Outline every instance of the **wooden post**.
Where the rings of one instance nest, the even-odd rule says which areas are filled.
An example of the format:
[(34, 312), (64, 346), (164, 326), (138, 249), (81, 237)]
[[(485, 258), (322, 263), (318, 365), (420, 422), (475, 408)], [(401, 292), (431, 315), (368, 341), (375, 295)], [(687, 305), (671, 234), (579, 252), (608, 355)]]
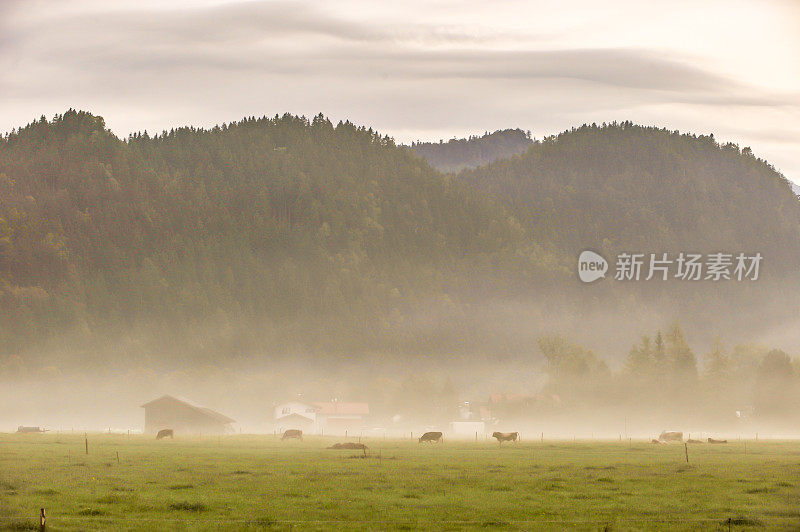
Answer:
[(475, 441), (478, 442), (478, 431), (476, 431), (475, 434)]
[(42, 531), (46, 530), (46, 515), (45, 508), (40, 508), (40, 519), (39, 530)]
[(87, 455), (89, 454), (88, 443), (88, 436), (85, 432), (85, 454)]
[(345, 438), (346, 440), (348, 436), (348, 432), (346, 429), (345, 434)]
[(118, 465), (120, 464), (119, 452), (117, 450), (116, 452), (116, 457)]
[(685, 443), (685, 458), (687, 463), (689, 463), (688, 447), (688, 443)]
[(746, 440), (744, 443), (744, 453), (746, 456), (747, 452), (747, 449)]

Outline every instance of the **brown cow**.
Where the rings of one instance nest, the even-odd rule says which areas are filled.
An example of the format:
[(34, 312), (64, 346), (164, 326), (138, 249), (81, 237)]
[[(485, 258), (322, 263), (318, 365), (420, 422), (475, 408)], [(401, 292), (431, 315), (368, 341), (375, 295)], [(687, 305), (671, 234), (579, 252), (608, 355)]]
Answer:
[(726, 444), (728, 443), (727, 440), (719, 440), (708, 437), (710, 438), (707, 439), (708, 443), (715, 444)]
[(292, 439), (296, 439), (303, 440), (303, 434), (302, 430), (296, 429), (289, 429), (284, 432), (282, 436), (281, 440)]
[(172, 439), (174, 439), (174, 433), (173, 429), (162, 429), (157, 432), (156, 439), (159, 440), (168, 437)]
[(442, 443), (442, 432), (425, 432), (419, 439), (419, 443), (425, 442), (429, 442)]
[(517, 442), (519, 437), (518, 432), (514, 432), (504, 433), (495, 431), (492, 435), (492, 437), (496, 438), (499, 443), (501, 444), (506, 441)]

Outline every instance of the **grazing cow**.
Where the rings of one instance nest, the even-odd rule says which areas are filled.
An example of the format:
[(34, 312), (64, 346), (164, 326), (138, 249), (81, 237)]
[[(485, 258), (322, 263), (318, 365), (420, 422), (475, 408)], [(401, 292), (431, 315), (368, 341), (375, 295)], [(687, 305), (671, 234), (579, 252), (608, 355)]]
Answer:
[(495, 431), (492, 435), (492, 437), (496, 438), (500, 444), (507, 441), (517, 442), (519, 437), (518, 432), (514, 432), (504, 433)]
[(429, 442), (442, 443), (442, 432), (427, 432), (419, 437), (419, 443), (425, 442)]
[(156, 438), (158, 440), (168, 437), (172, 439), (174, 439), (174, 433), (173, 429), (163, 429), (158, 431)]
[(303, 434), (302, 430), (296, 429), (289, 429), (284, 432), (282, 436), (281, 440), (292, 439), (296, 439), (303, 440)]
[(708, 443), (715, 444), (724, 444), (728, 443), (727, 440), (717, 440), (709, 437), (708, 440), (707, 438)]
[(335, 443), (327, 449), (342, 449), (361, 450), (365, 450), (369, 448), (365, 444), (353, 442), (346, 442), (344, 443)]
[(662, 431), (658, 439), (663, 442), (683, 442), (683, 433), (676, 431)]
[(699, 444), (703, 443), (702, 440), (690, 439), (692, 438), (688, 439), (686, 443), (695, 444)]

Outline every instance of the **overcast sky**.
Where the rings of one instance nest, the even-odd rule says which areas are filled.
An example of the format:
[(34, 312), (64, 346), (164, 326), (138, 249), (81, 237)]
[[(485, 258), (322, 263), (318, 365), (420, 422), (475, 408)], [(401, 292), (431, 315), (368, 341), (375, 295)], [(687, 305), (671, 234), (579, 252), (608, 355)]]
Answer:
[(625, 120), (699, 133), (714, 133), (717, 139), (751, 147), (794, 181), (800, 182), (800, 0), (672, 0), (668, 2), (633, 0), (449, 1), (427, 2), (330, 1), (294, 2), (195, 0), (0, 0), (0, 132), (9, 130), (43, 114), (49, 117), (72, 107), (103, 115), (109, 127), (120, 136), (146, 128), (151, 132), (181, 125), (209, 126), (247, 116), (290, 112), (309, 116), (322, 112), (334, 120), (345, 119), (374, 127), (402, 142), (443, 139), (517, 126), (539, 138), (587, 122)]

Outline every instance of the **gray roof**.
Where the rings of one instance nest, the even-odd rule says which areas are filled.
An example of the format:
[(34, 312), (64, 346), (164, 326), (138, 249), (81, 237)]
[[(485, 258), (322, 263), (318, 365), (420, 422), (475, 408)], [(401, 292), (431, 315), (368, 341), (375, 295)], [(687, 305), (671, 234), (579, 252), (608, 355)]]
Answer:
[(174, 402), (180, 404), (210, 417), (222, 423), (235, 423), (235, 420), (213, 410), (199, 405), (185, 398), (179, 398), (169, 395), (164, 395), (161, 397), (141, 405), (142, 408), (146, 408), (160, 403), (169, 402)]

